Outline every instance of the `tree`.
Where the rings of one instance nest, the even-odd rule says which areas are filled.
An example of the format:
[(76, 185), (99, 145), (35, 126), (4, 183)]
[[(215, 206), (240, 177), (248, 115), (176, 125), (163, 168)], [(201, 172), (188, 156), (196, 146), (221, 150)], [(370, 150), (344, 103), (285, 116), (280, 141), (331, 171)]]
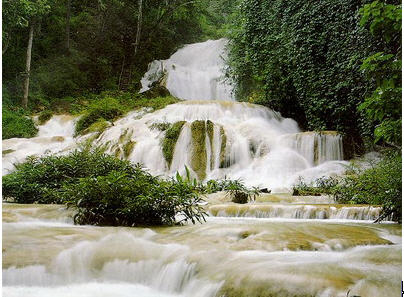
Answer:
[(401, 26), (402, 12), (401, 5), (387, 4), (378, 0), (366, 5), (360, 10), (361, 19), (360, 25), (369, 29), (370, 33), (377, 38), (383, 43), (385, 50), (376, 53), (368, 57), (364, 60), (360, 69), (375, 83), (375, 88), (359, 107), (359, 110), (365, 111), (370, 120), (376, 121), (377, 125), (374, 131), (376, 142), (382, 140), (390, 144), (401, 146), (402, 121), (401, 106), (402, 85), (401, 74), (402, 63), (401, 56), (401, 36), (402, 24)]

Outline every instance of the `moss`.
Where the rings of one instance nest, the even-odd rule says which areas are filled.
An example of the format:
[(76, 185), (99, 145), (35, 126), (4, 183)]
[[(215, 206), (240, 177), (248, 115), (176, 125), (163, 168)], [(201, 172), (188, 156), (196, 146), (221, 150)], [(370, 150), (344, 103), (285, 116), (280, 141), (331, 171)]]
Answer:
[(173, 157), (175, 146), (182, 129), (182, 128), (185, 123), (185, 121), (180, 121), (171, 125), (171, 127), (166, 130), (165, 136), (163, 139), (162, 143), (162, 147), (163, 155), (168, 165), (170, 168)]
[(206, 138), (206, 125), (205, 121), (199, 120), (192, 122), (191, 126), (192, 144), (192, 153), (191, 166), (194, 171), (198, 176), (199, 179), (202, 180), (206, 177), (206, 160), (207, 158), (205, 136)]
[(226, 157), (226, 153), (227, 137), (223, 127), (221, 127), (220, 130), (221, 142), (220, 159), (220, 168), (224, 168), (227, 167), (228, 163)]
[(11, 149), (7, 149), (2, 151), (2, 155), (4, 156), (15, 151), (16, 150)]
[(105, 97), (105, 98), (98, 100), (93, 101), (88, 108), (77, 122), (76, 127), (76, 135), (81, 134), (94, 123), (101, 119), (108, 120), (113, 120), (120, 116), (124, 115), (124, 107), (115, 99), (111, 97)]
[(82, 132), (82, 134), (95, 133), (100, 134), (106, 129), (109, 127), (110, 127), (110, 123), (104, 119), (102, 118), (101, 118), (96, 121), (97, 122), (92, 123), (89, 127)]
[[(206, 125), (206, 129), (209, 140), (210, 141), (211, 149), (212, 152), (215, 151), (214, 146), (213, 138), (214, 134), (214, 123), (209, 120), (207, 120)], [(214, 156), (212, 153), (210, 158), (209, 163), (210, 161), (210, 168), (213, 168), (214, 164)]]
[(40, 125), (42, 125), (46, 123), (50, 118), (51, 120), (51, 118), (53, 114), (51, 111), (47, 110), (46, 110), (44, 111), (43, 111), (39, 114), (38, 119)]
[(171, 124), (166, 122), (156, 122), (154, 123), (150, 126), (148, 127), (152, 130), (153, 130), (165, 131), (170, 128)]
[(122, 151), (120, 147), (119, 146), (115, 149), (114, 154), (114, 155), (116, 158), (120, 158), (122, 154)]
[(314, 152), (313, 161), (315, 165), (317, 165), (319, 160), (319, 146), (317, 134), (316, 134), (314, 138)]
[(136, 143), (135, 141), (128, 140), (130, 141), (126, 142), (124, 146), (123, 147), (123, 152), (124, 158), (126, 158), (127, 159), (133, 151), (134, 147)]
[(226, 282), (221, 288), (217, 296), (232, 297), (278, 297), (282, 296), (293, 297), (314, 297), (314, 295), (302, 293), (293, 294), (286, 290), (275, 287), (271, 288), (271, 291), (267, 283), (263, 282), (249, 282), (243, 281), (237, 285)]

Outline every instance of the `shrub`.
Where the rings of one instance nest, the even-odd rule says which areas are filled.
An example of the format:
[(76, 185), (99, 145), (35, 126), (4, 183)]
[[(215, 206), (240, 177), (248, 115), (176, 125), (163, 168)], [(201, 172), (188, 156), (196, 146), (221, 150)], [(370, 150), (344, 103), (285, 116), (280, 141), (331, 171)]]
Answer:
[(124, 110), (117, 100), (111, 97), (106, 97), (100, 100), (96, 100), (92, 102), (82, 116), (77, 122), (76, 127), (76, 134), (79, 134), (96, 122), (100, 119), (109, 120), (113, 120), (124, 113)]
[(82, 151), (75, 151), (65, 156), (48, 156), (41, 158), (30, 158), (24, 163), (16, 165), (16, 171), (4, 177), (2, 186), (4, 198), (12, 197), (16, 203), (65, 203), (69, 206), (78, 209), (74, 219), (75, 223), (81, 224), (134, 226), (141, 225), (171, 225), (177, 223), (177, 218), (182, 217), (178, 223), (189, 220), (193, 222), (204, 220), (205, 213), (200, 205), (201, 199), (198, 195), (198, 190), (191, 184), (182, 180), (161, 180), (151, 175), (141, 167), (105, 154), (98, 150), (92, 151), (84, 150)]
[(299, 195), (308, 195), (327, 194), (332, 195), (338, 203), (351, 204), (370, 204), (382, 206), (382, 212), (380, 216), (376, 221), (380, 221), (386, 219), (391, 219), (401, 223), (402, 209), (401, 207), (402, 203), (402, 162), (401, 151), (396, 150), (392, 151), (387, 151), (381, 161), (377, 163), (370, 164), (370, 167), (365, 168), (353, 165), (347, 171), (345, 176), (324, 178), (317, 179), (313, 184), (307, 184), (301, 180), (293, 188)]
[(6, 197), (12, 197), (16, 203), (59, 203), (63, 202), (57, 192), (65, 183), (77, 183), (79, 178), (88, 177), (95, 177), (105, 175), (114, 170), (132, 173), (133, 168), (129, 162), (120, 160), (108, 155), (104, 154), (100, 151), (94, 151), (84, 150), (82, 151), (75, 151), (65, 156), (46, 156), (41, 158), (33, 157), (27, 159), (26, 162), (15, 165), (16, 169), (15, 171), (3, 177), (3, 195)]
[(176, 215), (182, 215), (183, 220), (199, 221), (203, 220), (203, 212), (201, 208), (197, 203), (201, 201), (199, 197), (187, 183), (181, 183), (174, 181), (162, 181), (142, 170), (138, 168), (136, 174), (128, 174), (123, 172), (113, 171), (107, 175), (94, 178), (82, 178), (78, 184), (70, 185), (64, 188), (63, 196), (75, 198), (67, 204), (77, 207), (78, 211), (74, 218), (75, 222), (81, 224), (107, 225), (114, 226), (165, 225), (171, 225), (176, 224)]
[(51, 118), (53, 114), (51, 111), (47, 110), (46, 110), (42, 112), (41, 112), (38, 117), (38, 120), (41, 125), (45, 123), (50, 119), (51, 119)]
[(23, 112), (13, 111), (7, 108), (3, 108), (2, 113), (2, 139), (7, 139), (16, 137), (23, 138), (28, 138), (33, 137), (37, 134), (38, 130), (35, 126), (31, 118), (25, 116)]
[(258, 189), (256, 188), (249, 189), (239, 180), (226, 180), (222, 181), (222, 183), (223, 188), (231, 198), (233, 203), (239, 203), (244, 204), (250, 201), (255, 200), (255, 198), (259, 193)]
[(388, 218), (401, 223), (402, 209), (402, 162), (401, 151), (391, 151), (386, 153), (382, 160), (378, 163), (373, 165), (367, 169), (356, 168), (353, 173), (344, 177), (333, 189), (333, 194), (336, 200), (340, 203), (348, 203), (373, 204), (382, 205), (383, 210), (381, 215), (377, 221)]

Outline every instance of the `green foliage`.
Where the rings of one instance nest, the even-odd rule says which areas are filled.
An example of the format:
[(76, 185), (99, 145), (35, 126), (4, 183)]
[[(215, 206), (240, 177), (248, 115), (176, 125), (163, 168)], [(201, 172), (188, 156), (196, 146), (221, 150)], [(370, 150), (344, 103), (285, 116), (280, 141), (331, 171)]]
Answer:
[(173, 156), (176, 143), (181, 132), (182, 128), (185, 123), (185, 121), (180, 121), (173, 124), (166, 130), (164, 138), (162, 142), (162, 147), (163, 155), (169, 167), (171, 166), (171, 164)]
[(384, 51), (375, 53), (364, 60), (360, 68), (367, 78), (375, 83), (375, 89), (365, 98), (364, 102), (360, 104), (359, 110), (364, 111), (370, 120), (375, 121), (377, 125), (374, 131), (375, 138), (375, 142), (382, 140), (386, 142), (401, 145), (401, 126), (402, 118), (401, 109), (402, 81), (401, 70), (402, 66), (401, 53), (401, 22), (402, 16), (401, 9), (401, 5), (393, 5), (378, 1), (374, 1), (370, 4), (366, 4), (360, 11), (361, 18), (360, 25), (369, 28), (372, 35), (382, 40), (381, 42), (384, 46)]
[(363, 204), (382, 205), (382, 212), (377, 221), (385, 219), (391, 219), (401, 223), (402, 209), (402, 160), (401, 151), (396, 150), (386, 152), (380, 162), (368, 164), (366, 168), (351, 165), (345, 176), (337, 177), (321, 178), (310, 184), (301, 181), (293, 187), (303, 195), (324, 194), (332, 195), (338, 203), (351, 204)]
[(402, 160), (401, 151), (389, 151), (379, 163), (372, 164), (370, 168), (364, 170), (356, 167), (351, 174), (343, 178), (341, 182), (333, 189), (333, 194), (338, 202), (343, 203), (375, 204), (382, 205), (383, 211), (379, 221), (389, 217), (395, 221), (401, 222), (402, 210)]
[[(137, 25), (139, 9), (137, 1), (125, 0), (83, 1), (71, 1), (70, 18), (66, 18), (68, 6), (65, 1), (33, 0), (3, 0), (3, 62), (6, 66), (3, 70), (3, 80), (15, 98), (20, 98), (22, 91), (21, 84), (24, 78), (25, 61), (29, 21), (35, 21), (36, 29), (34, 35), (30, 89), (30, 106), (35, 107), (55, 98), (74, 97), (87, 93), (100, 93), (107, 90), (127, 90), (133, 92), (139, 90), (141, 77), (147, 69), (147, 64), (156, 59), (166, 59), (180, 46), (212, 37), (219, 38), (224, 26), (223, 21), (229, 13), (229, 9), (233, 7), (232, 1), (205, 0), (201, 1), (178, 0), (172, 1), (143, 1), (140, 41), (135, 52)], [(68, 24), (70, 29), (69, 46), (67, 49), (67, 30)]]
[(111, 97), (105, 97), (105, 98), (91, 102), (91, 103), (85, 113), (79, 119), (76, 124), (76, 134), (80, 134), (83, 131), (89, 127), (94, 123), (101, 119), (102, 121), (108, 120), (110, 121), (115, 119), (119, 116), (121, 116), (124, 112), (122, 107), (117, 100)]
[(138, 165), (134, 166), (130, 162), (118, 159), (105, 154), (98, 150), (92, 151), (85, 150), (74, 152), (65, 156), (48, 156), (41, 158), (30, 158), (24, 163), (16, 165), (16, 171), (8, 175), (4, 176), (2, 188), (4, 197), (12, 197), (16, 203), (65, 203), (69, 206), (76, 208), (75, 223), (84, 224), (119, 226), (162, 225), (172, 225), (177, 223), (176, 216), (183, 217), (179, 223), (189, 220), (193, 223), (204, 220), (205, 213), (200, 205), (202, 201), (193, 185), (188, 182), (180, 180), (162, 180), (149, 174)]
[(249, 189), (239, 180), (224, 180), (223, 183), (223, 188), (226, 192), (231, 198), (233, 203), (239, 203), (243, 204), (254, 200), (259, 193), (258, 189), (256, 188)]
[(2, 113), (2, 139), (14, 138), (15, 137), (24, 138), (28, 138), (33, 137), (37, 134), (38, 130), (35, 126), (33, 120), (29, 117), (24, 114), (24, 111), (19, 110), (13, 111), (7, 108), (3, 108)]
[(112, 171), (131, 172), (132, 168), (131, 164), (126, 161), (122, 161), (111, 156), (103, 154), (101, 151), (92, 151), (84, 150), (82, 151), (76, 151), (64, 156), (46, 156), (41, 158), (33, 157), (29, 158), (26, 162), (15, 165), (16, 169), (15, 171), (3, 177), (3, 195), (6, 197), (13, 197), (16, 203), (58, 203), (63, 202), (57, 191), (66, 183), (76, 183), (79, 178), (88, 177), (95, 177), (105, 175)]
[(233, 23), (229, 32), (230, 45), (228, 77), (236, 83), (236, 94), (239, 100), (247, 100), (267, 106), (281, 112), (283, 116), (290, 117), (296, 120), (302, 128), (313, 130), (336, 130), (345, 134), (350, 142), (360, 145), (363, 137), (372, 135), (372, 124), (357, 107), (363, 95), (373, 84), (359, 70), (362, 60), (383, 47), (363, 28), (359, 24), (358, 11), (364, 2), (355, 0), (297, 1), (265, 1), (243, 0), (238, 11), (233, 16)]
[(46, 111), (41, 112), (38, 117), (38, 120), (41, 125), (46, 123), (53, 115), (54, 114), (50, 111), (48, 110), (44, 110)]
[(381, 36), (385, 39), (386, 42), (390, 42), (393, 39), (399, 37), (401, 30), (402, 10), (401, 5), (388, 4), (382, 1), (376, 0), (369, 4), (364, 5), (359, 12), (361, 16), (360, 25), (363, 26), (368, 26), (370, 31), (372, 35)]
[(83, 131), (83, 134), (92, 133), (97, 133), (98, 135), (100, 134), (111, 125), (110, 122), (107, 121), (103, 118), (99, 118), (87, 128)]

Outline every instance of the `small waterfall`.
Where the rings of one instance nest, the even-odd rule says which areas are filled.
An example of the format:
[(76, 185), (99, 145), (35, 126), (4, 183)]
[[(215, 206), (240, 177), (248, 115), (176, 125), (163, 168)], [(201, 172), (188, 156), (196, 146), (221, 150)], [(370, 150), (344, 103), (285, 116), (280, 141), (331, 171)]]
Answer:
[(343, 155), (342, 136), (334, 131), (322, 131), (320, 132), (305, 132), (288, 135), (285, 135), (283, 139), (282, 138), (282, 143), (298, 151), (302, 155), (313, 165), (318, 165), (327, 161), (334, 160), (343, 160)]
[(381, 211), (381, 207), (371, 206), (354, 206), (328, 205), (313, 205), (307, 204), (303, 205), (283, 204), (276, 205), (264, 204), (251, 204), (241, 205), (229, 204), (227, 205), (214, 205), (209, 208), (211, 215), (219, 217), (243, 217), (266, 218), (308, 219), (328, 219), (351, 220), (376, 220), (380, 215)]
[(224, 61), (226, 54), (224, 50), (227, 42), (224, 38), (217, 40), (210, 40), (205, 42), (186, 45), (175, 53), (167, 60), (159, 60), (151, 62), (148, 70), (141, 81), (142, 87), (141, 92), (148, 90), (152, 83), (159, 81), (166, 86), (172, 95), (185, 100), (234, 100), (232, 96), (232, 89), (230, 85), (223, 82), (223, 74), (222, 70), (225, 66)]

